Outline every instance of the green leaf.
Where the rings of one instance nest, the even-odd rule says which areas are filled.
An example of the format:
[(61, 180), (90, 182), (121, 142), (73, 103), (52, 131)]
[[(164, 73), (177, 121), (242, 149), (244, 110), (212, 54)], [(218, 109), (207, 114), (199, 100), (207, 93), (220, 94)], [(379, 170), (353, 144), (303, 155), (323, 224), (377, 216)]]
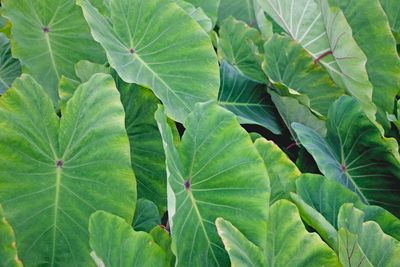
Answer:
[(76, 77), (78, 77), (82, 83), (88, 81), (94, 74), (99, 73), (111, 74), (111, 72), (109, 68), (103, 65), (94, 63), (91, 62), (86, 60), (82, 60), (75, 64), (75, 71)]
[(339, 229), (339, 258), (344, 267), (351, 266), (383, 266), (397, 266), (400, 261), (400, 242), (382, 232), (378, 224), (374, 222), (363, 222), (363, 212), (357, 209), (351, 204), (344, 204), (339, 211), (338, 223)]
[(219, 31), (220, 39), (218, 45), (218, 54), (241, 72), (250, 79), (263, 83), (267, 83), (268, 80), (261, 68), (262, 60), (253, 52), (253, 47), (257, 45), (262, 47), (262, 39), (259, 31), (250, 27), (246, 24), (231, 17), (229, 17), (221, 23)]
[(220, 0), (184, 0), (186, 1), (194, 5), (194, 6), (202, 8), (202, 9), (211, 19), (213, 23), (214, 26), (216, 22), (218, 17), (218, 9), (220, 4)]
[(379, 130), (366, 116), (363, 112), (359, 103), (353, 98), (347, 96), (343, 96), (337, 101), (333, 105), (329, 111), (327, 126), (328, 132), (326, 138), (322, 137), (312, 129), (303, 125), (295, 123), (292, 126), (296, 132), (301, 142), (314, 158), (323, 174), (327, 177), (339, 182), (358, 194), (365, 203), (379, 205), (390, 211), (398, 216), (400, 213), (399, 202), (400, 204), (400, 165), (397, 144), (395, 140), (383, 138)]
[(275, 110), (264, 87), (265, 86), (251, 80), (242, 75), (240, 72), (227, 62), (223, 60), (220, 67), (221, 77), (221, 86), (218, 99), (218, 104), (237, 115), (240, 123), (245, 124), (257, 124), (267, 129), (276, 134), (281, 134), (281, 128), (275, 115)]
[(14, 80), (21, 74), (21, 68), (20, 64), (18, 60), (13, 58), (11, 54), (11, 50), (9, 41), (4, 35), (0, 34), (0, 91), (0, 95), (4, 93), (11, 85)]
[(384, 10), (388, 18), (392, 31), (396, 32), (400, 32), (400, 6), (399, 6), (397, 1), (395, 0), (380, 0), (380, 3)]
[(154, 267), (158, 266), (163, 267), (165, 259), (165, 253), (153, 240), (150, 234), (134, 231), (128, 223), (123, 219), (119, 217), (103, 211), (98, 211), (90, 216), (89, 228), (90, 236), (90, 246), (95, 252), (97, 257), (107, 266), (134, 267), (134, 266), (141, 267)]
[(201, 7), (197, 7), (197, 8), (193, 5), (186, 1), (180, 0), (176, 0), (176, 3), (183, 9), (196, 21), (197, 21), (200, 26), (208, 33), (210, 33), (213, 27), (213, 24), (210, 18), (206, 15)]
[(372, 102), (372, 86), (368, 79), (367, 72), (365, 66), (367, 59), (364, 53), (358, 46), (352, 35), (352, 30), (341, 10), (337, 8), (330, 8), (326, 0), (313, 1), (307, 0), (265, 0), (267, 1), (257, 0), (261, 6), (290, 36), (294, 40), (303, 46), (314, 59), (325, 67), (339, 87), (347, 89), (348, 92), (359, 100), (370, 119), (375, 122), (376, 108)]
[(102, 15), (86, 0), (78, 0), (78, 4), (82, 7), (86, 19), (91, 29), (93, 37), (102, 45), (107, 52), (107, 56), (110, 64), (125, 82), (134, 83), (151, 88), (164, 104), (169, 116), (182, 123), (193, 108), (195, 103), (217, 99), (219, 84), (219, 73), (217, 59), (210, 41), (209, 37), (199, 25), (183, 10), (174, 2), (159, 0), (110, 0), (111, 17), (107, 18)]
[(158, 209), (156, 205), (152, 202), (149, 200), (141, 198), (137, 200), (135, 214), (132, 225), (135, 230), (138, 231), (143, 231), (148, 232), (156, 226), (161, 224), (161, 221)]
[(300, 103), (295, 97), (289, 96), (282, 96), (271, 90), (268, 91), (271, 96), (271, 98), (277, 109), (282, 119), (286, 125), (296, 143), (299, 143), (297, 136), (295, 132), (292, 128), (292, 123), (297, 122), (312, 128), (321, 135), (324, 136), (326, 135), (326, 128), (325, 121), (321, 120), (317, 116), (313, 114), (310, 108)]
[(172, 240), (170, 236), (168, 231), (164, 228), (159, 225), (155, 227), (150, 231), (150, 234), (153, 238), (156, 243), (163, 249), (166, 255), (166, 265), (171, 267), (174, 266), (175, 261), (175, 257), (171, 249)]
[(2, 207), (0, 204), (0, 251), (1, 267), (22, 267), (23, 265), (19, 258), (18, 259), (16, 244), (14, 231), (4, 216)]
[(225, 19), (231, 16), (239, 20), (243, 21), (252, 26), (256, 24), (255, 14), (253, 4), (253, 0), (220, 0), (220, 4), (218, 16), (218, 19), (220, 23)]
[(39, 265), (62, 266), (90, 266), (90, 260), (88, 242), (89, 237), (87, 229), (90, 214), (99, 209), (112, 212), (128, 220), (133, 218), (136, 196), (136, 183), (130, 164), (129, 142), (124, 125), (124, 111), (119, 99), (119, 95), (111, 76), (103, 74), (94, 75), (89, 81), (78, 88), (67, 104), (61, 119), (57, 117), (50, 98), (45, 91), (31, 76), (24, 74), (0, 100), (0, 126), (2, 130), (0, 134), (0, 201), (3, 205), (7, 217), (15, 230), (21, 259), (33, 266)]
[[(270, 81), (279, 87), (284, 86), (286, 90), (289, 90), (289, 94), (301, 94), (307, 96), (307, 103), (302, 103), (326, 117), (330, 105), (345, 92), (342, 89), (336, 86), (327, 73), (320, 65), (314, 63), (312, 58), (303, 48), (303, 47), (289, 37), (280, 36), (276, 34), (265, 44), (264, 49), (265, 53), (264, 58), (263, 68)], [(296, 91), (291, 93), (291, 90)]]
[(3, 15), (9, 19), (13, 25), (12, 28), (12, 40), (11, 38), (13, 56), (20, 60), (25, 72), (31, 74), (45, 89), (50, 95), (54, 105), (58, 105), (58, 83), (62, 75), (74, 78), (74, 64), (79, 61), (86, 59), (98, 63), (104, 63), (105, 59), (103, 50), (93, 39), (90, 34), (89, 29), (83, 17), (80, 9), (75, 4), (75, 0), (45, 0), (39, 1), (23, 0), (19, 1), (9, 0), (3, 0)]
[[(393, 103), (397, 94), (399, 93), (400, 75), (400, 62), (396, 47), (396, 42), (391, 32), (387, 18), (378, 0), (360, 0), (356, 1), (346, 0), (329, 0), (329, 4), (336, 5), (342, 9), (349, 24), (353, 29), (354, 33), (354, 38), (367, 57), (367, 61), (366, 66), (369, 79), (373, 86), (373, 100), (378, 108), (377, 121), (383, 125), (385, 129), (391, 129), (387, 120), (386, 113), (393, 114)], [(396, 0), (397, 10), (399, 4)], [(373, 35), (373, 41), (370, 40)]]
[(219, 236), (221, 237), (224, 244), (225, 248), (229, 255), (231, 262), (231, 267), (249, 267), (266, 266), (265, 259), (261, 249), (252, 243), (236, 228), (228, 221), (227, 221), (222, 218), (218, 218), (216, 221), (216, 225), (218, 232)]
[(73, 95), (76, 90), (81, 83), (80, 82), (75, 80), (76, 79), (71, 79), (64, 76), (61, 76), (58, 87), (60, 100), (59, 99), (59, 104), (61, 112), (64, 112), (66, 107), (67, 102), (68, 102)]
[(301, 173), (296, 166), (280, 148), (273, 142), (267, 140), (263, 138), (256, 139), (255, 145), (258, 151), (263, 159), (270, 178), (271, 186), (271, 203), (273, 203), (280, 199), (290, 199), (289, 192), (295, 192), (296, 188), (295, 183), (296, 179), (301, 175)]
[(305, 228), (302, 222), (298, 211), (295, 205), (286, 200), (280, 200), (270, 207), (270, 211), (268, 224), (267, 247), (265, 251), (265, 256), (268, 262), (267, 266), (340, 266), (336, 255), (320, 238), (317, 233), (309, 233)]
[(179, 147), (175, 148), (172, 139), (172, 134), (169, 128), (162, 107), (157, 111), (156, 116), (163, 139), (167, 165), (168, 183), (169, 215), (173, 241), (176, 245), (177, 266), (201, 266), (205, 263), (211, 266), (223, 266), (228, 265), (229, 261), (213, 222), (220, 216), (230, 221), (254, 243), (261, 246), (265, 245), (266, 223), (270, 192), (268, 176), (262, 161), (248, 134), (239, 124), (235, 116), (231, 113), (213, 103), (197, 104), (193, 112), (184, 123), (186, 129)]

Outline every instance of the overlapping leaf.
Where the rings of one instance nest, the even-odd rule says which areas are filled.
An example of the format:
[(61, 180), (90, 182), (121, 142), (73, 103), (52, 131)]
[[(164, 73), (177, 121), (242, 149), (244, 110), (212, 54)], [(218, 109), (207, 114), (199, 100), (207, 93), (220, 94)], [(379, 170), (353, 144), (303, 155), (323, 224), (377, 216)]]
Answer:
[(190, 15), (193, 19), (197, 21), (202, 28), (209, 34), (213, 27), (213, 24), (210, 18), (206, 15), (201, 7), (196, 7), (188, 2), (183, 0), (177, 0), (176, 3)]
[(223, 266), (229, 263), (226, 252), (218, 235), (214, 223), (217, 217), (221, 216), (230, 221), (254, 243), (261, 246), (265, 245), (266, 223), (270, 191), (267, 172), (259, 155), (246, 131), (242, 129), (234, 115), (213, 103), (198, 104), (185, 123), (186, 130), (178, 150), (173, 144), (171, 131), (167, 125), (165, 116), (161, 108), (157, 111), (156, 116), (163, 137), (167, 163), (169, 192), (168, 190), (170, 224), (173, 241), (176, 246), (177, 266)]
[(152, 202), (146, 199), (141, 198), (137, 200), (135, 214), (132, 225), (135, 230), (138, 231), (142, 231), (149, 232), (156, 226), (161, 224), (161, 222), (159, 212), (157, 206)]
[(220, 3), (220, 0), (184, 0), (186, 1), (193, 4), (194, 6), (199, 7), (210, 17), (213, 23), (214, 26), (216, 22), (218, 17), (218, 11)]
[(21, 71), (20, 64), (18, 60), (13, 58), (11, 54), (11, 50), (9, 41), (4, 35), (0, 34), (0, 95), (4, 93), (11, 85), (14, 80), (20, 75)]
[(112, 212), (130, 221), (133, 217), (136, 195), (136, 183), (130, 164), (129, 142), (124, 125), (124, 111), (119, 99), (119, 94), (110, 75), (98, 74), (77, 89), (67, 105), (61, 119), (57, 117), (50, 98), (37, 82), (29, 75), (23, 75), (0, 100), (0, 123), (2, 130), (0, 134), (0, 201), (3, 205), (7, 217), (15, 229), (21, 260), (33, 266), (42, 264), (53, 266), (91, 266), (88, 243), (89, 238), (87, 228), (90, 214), (96, 210), (100, 209)]
[(225, 19), (231, 16), (239, 20), (243, 21), (252, 26), (256, 24), (254, 8), (253, 4), (253, 0), (220, 0), (220, 5), (218, 14), (218, 18), (220, 23)]
[(2, 207), (0, 204), (0, 254), (1, 266), (10, 267), (22, 267), (23, 265), (19, 258), (18, 258), (14, 231), (4, 216)]

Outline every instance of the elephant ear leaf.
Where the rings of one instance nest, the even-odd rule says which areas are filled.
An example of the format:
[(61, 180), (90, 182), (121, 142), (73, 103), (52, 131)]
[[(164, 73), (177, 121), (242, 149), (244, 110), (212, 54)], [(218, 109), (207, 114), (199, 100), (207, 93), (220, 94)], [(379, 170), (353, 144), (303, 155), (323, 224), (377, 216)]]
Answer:
[(109, 213), (102, 211), (98, 211), (90, 216), (89, 226), (90, 238), (90, 245), (94, 252), (97, 258), (103, 262), (105, 266), (136, 267), (160, 267), (165, 266), (165, 253), (154, 241), (151, 235), (147, 233), (134, 231), (128, 223), (124, 219)]
[(19, 1), (9, 0), (2, 1), (3, 8), (3, 15), (11, 21), (12, 25), (12, 37), (13, 55), (20, 60), (25, 72), (31, 74), (44, 88), (49, 94), (55, 106), (57, 105), (59, 97), (57, 87), (61, 76), (74, 77), (74, 64), (79, 61), (84, 59), (99, 63), (104, 63), (105, 59), (104, 53), (100, 46), (93, 39), (80, 9), (75, 4), (75, 0), (43, 0), (39, 1), (23, 0)]
[(14, 231), (4, 216), (3, 210), (0, 204), (0, 257), (2, 266), (17, 267), (23, 267), (22, 263), (18, 257), (17, 252), (15, 237)]
[(21, 260), (35, 266), (41, 264), (63, 266), (63, 265), (90, 266), (90, 262), (87, 225), (91, 214), (98, 209), (112, 212), (128, 220), (133, 219), (136, 195), (136, 181), (130, 165), (129, 142), (124, 125), (124, 111), (112, 77), (105, 74), (94, 75), (88, 82), (80, 85), (66, 105), (62, 118), (58, 118), (50, 98), (39, 84), (30, 76), (25, 74), (14, 82), (13, 86), (0, 100), (0, 125), (2, 129), (0, 136), (0, 201), (3, 205), (6, 216), (15, 229)]
[(338, 222), (338, 226), (339, 230), (338, 235), (338, 252), (340, 261), (344, 267), (359, 266), (367, 267), (372, 266), (382, 267), (387, 266), (397, 266), (400, 261), (400, 243), (396, 240), (383, 232), (377, 223), (370, 221), (364, 222), (364, 213), (360, 210), (356, 209), (352, 204), (344, 204), (339, 211)]
[(375, 204), (383, 207), (399, 217), (400, 211), (400, 165), (397, 144), (394, 140), (383, 138), (378, 128), (364, 114), (360, 105), (353, 97), (343, 96), (333, 104), (329, 111), (327, 123), (327, 135), (325, 139), (310, 128), (296, 123), (292, 125), (295, 130), (300, 141), (315, 159), (322, 173), (330, 179), (336, 180), (358, 194), (366, 204)]
[[(178, 149), (173, 144), (171, 131), (168, 125), (162, 107), (157, 111), (156, 116), (163, 139), (167, 165), (170, 207), (170, 222), (173, 242), (176, 244), (177, 266), (201, 266), (206, 262), (211, 266), (224, 266), (230, 263), (220, 238), (215, 227), (215, 221), (220, 215), (230, 221), (255, 244), (260, 245), (265, 244), (266, 223), (270, 191), (268, 175), (262, 160), (253, 144), (249, 135), (239, 124), (235, 115), (214, 103), (210, 102), (196, 105), (193, 112), (189, 116), (185, 123), (185, 131)], [(186, 244), (184, 247), (178, 244)]]
[(157, 207), (154, 203), (146, 199), (141, 198), (137, 200), (136, 208), (132, 226), (137, 231), (142, 231), (149, 232), (156, 226), (161, 224), (161, 221), (158, 208)]
[(20, 62), (16, 59), (12, 58), (11, 51), (9, 40), (2, 34), (0, 34), (0, 91), (0, 95), (4, 93), (11, 85), (14, 80), (21, 74), (21, 69)]
[(184, 10), (196, 21), (197, 21), (200, 26), (208, 33), (210, 33), (213, 28), (213, 25), (211, 19), (206, 15), (201, 7), (196, 7), (187, 1), (181, 0), (177, 0), (176, 3)]
[(82, 8), (85, 17), (91, 29), (93, 37), (101, 44), (106, 51), (110, 64), (125, 82), (134, 83), (151, 88), (162, 101), (169, 115), (177, 121), (182, 122), (193, 108), (195, 103), (217, 99), (219, 84), (219, 72), (217, 59), (208, 35), (189, 15), (174, 2), (159, 0), (110, 0), (110, 18), (105, 17), (87, 0), (79, 0), (78, 3)]

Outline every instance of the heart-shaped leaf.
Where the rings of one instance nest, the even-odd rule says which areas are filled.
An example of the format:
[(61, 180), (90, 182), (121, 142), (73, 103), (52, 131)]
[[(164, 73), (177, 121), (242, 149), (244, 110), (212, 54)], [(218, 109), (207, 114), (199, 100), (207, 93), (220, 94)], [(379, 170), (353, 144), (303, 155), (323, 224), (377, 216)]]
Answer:
[(192, 109), (195, 103), (217, 99), (219, 84), (219, 71), (216, 56), (208, 36), (202, 28), (183, 10), (175, 3), (170, 1), (156, 0), (110, 0), (110, 7), (111, 14), (109, 18), (102, 16), (94, 6), (87, 0), (79, 0), (78, 4), (82, 7), (85, 17), (91, 29), (93, 36), (106, 50), (110, 65), (114, 68), (125, 82), (139, 84), (151, 88), (162, 101), (169, 115), (179, 122), (183, 122)]
[(137, 200), (135, 214), (132, 225), (135, 230), (138, 231), (143, 231), (148, 232), (156, 226), (161, 224), (161, 222), (159, 212), (157, 206), (152, 202), (146, 199), (141, 198)]
[[(261, 159), (248, 134), (239, 124), (234, 114), (213, 103), (198, 104), (185, 122), (186, 131), (177, 150), (174, 145), (171, 131), (168, 125), (162, 107), (157, 111), (156, 116), (163, 139), (166, 156), (168, 176), (168, 183), (169, 215), (173, 241), (176, 246), (177, 266), (199, 266), (203, 265), (216, 266), (223, 266), (229, 263), (228, 257), (216, 230), (214, 222), (220, 216), (232, 222), (254, 243), (261, 246), (265, 245), (266, 223), (270, 191), (268, 175)], [(187, 244), (182, 246), (177, 244)]]
[(133, 218), (136, 196), (136, 183), (130, 164), (129, 142), (124, 125), (124, 111), (119, 99), (119, 95), (111, 76), (99, 73), (79, 87), (67, 104), (61, 119), (57, 117), (50, 98), (37, 82), (29, 75), (23, 75), (0, 100), (0, 123), (2, 130), (0, 134), (0, 201), (3, 205), (7, 217), (14, 228), (19, 246), (19, 253), (22, 260), (32, 266), (42, 265), (59, 266), (91, 266), (88, 243), (89, 237), (87, 228), (90, 214), (99, 209), (112, 212), (124, 218), (130, 222)]

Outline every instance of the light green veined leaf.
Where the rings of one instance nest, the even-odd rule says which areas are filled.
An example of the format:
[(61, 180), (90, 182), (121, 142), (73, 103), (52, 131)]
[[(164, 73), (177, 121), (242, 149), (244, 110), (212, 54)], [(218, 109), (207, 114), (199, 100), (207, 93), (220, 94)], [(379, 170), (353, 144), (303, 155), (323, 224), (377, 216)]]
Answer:
[(255, 14), (253, 4), (253, 0), (220, 0), (220, 5), (218, 15), (219, 24), (220, 23), (225, 19), (231, 16), (237, 19), (245, 22), (250, 25), (254, 26), (256, 23)]
[(18, 60), (13, 58), (11, 54), (11, 50), (9, 41), (4, 35), (0, 34), (0, 95), (4, 93), (11, 85), (14, 80), (21, 74), (21, 68), (20, 64)]
[(163, 267), (165, 260), (165, 253), (153, 240), (151, 235), (147, 233), (134, 231), (128, 223), (124, 219), (109, 213), (102, 211), (98, 211), (90, 216), (89, 228), (90, 236), (90, 246), (95, 252), (97, 257), (108, 267), (116, 266), (125, 267)]
[(273, 26), (272, 22), (268, 20), (263, 9), (261, 7), (257, 1), (258, 0), (253, 0), (253, 4), (255, 13), (255, 17), (257, 24), (257, 26), (261, 33), (263, 40), (269, 40), (273, 35)]
[[(385, 129), (389, 129), (390, 127), (386, 117), (386, 113), (392, 113), (393, 111), (395, 96), (399, 93), (400, 75), (400, 62), (396, 47), (396, 42), (390, 30), (389, 24), (385, 14), (378, 0), (359, 0), (355, 1), (347, 0), (329, 0), (330, 4), (339, 6), (343, 11), (349, 24), (352, 28), (354, 38), (367, 57), (367, 61), (366, 66), (369, 79), (373, 86), (373, 100), (378, 108), (377, 121), (383, 125)], [(370, 39), (373, 35), (373, 41)]]
[(229, 262), (228, 257), (216, 230), (214, 222), (219, 215), (230, 221), (254, 243), (261, 246), (265, 245), (266, 223), (270, 192), (268, 175), (261, 159), (248, 134), (239, 124), (234, 114), (213, 103), (196, 104), (194, 111), (188, 118), (185, 123), (186, 130), (178, 148), (173, 145), (172, 134), (167, 124), (165, 115), (162, 108), (157, 111), (156, 116), (163, 139), (166, 155), (169, 191), (168, 190), (170, 223), (173, 241), (176, 245), (177, 266), (226, 266)]
[(184, 0), (192, 4), (197, 7), (201, 7), (204, 12), (210, 17), (213, 23), (214, 26), (216, 22), (218, 17), (218, 9), (220, 4), (220, 0)]
[(216, 57), (208, 35), (204, 31), (191, 17), (174, 2), (159, 0), (110, 0), (111, 17), (107, 18), (102, 15), (86, 0), (79, 0), (78, 4), (82, 7), (84, 15), (91, 29), (93, 37), (104, 47), (110, 64), (125, 82), (138, 84), (151, 88), (162, 101), (169, 115), (178, 122), (183, 122), (193, 108), (195, 103), (217, 99), (219, 84), (219, 71)]
[(267, 129), (276, 134), (281, 134), (281, 128), (276, 117), (276, 113), (264, 85), (262, 85), (249, 79), (244, 76), (235, 68), (223, 59), (220, 67), (221, 79), (221, 86), (218, 99), (218, 104), (237, 115), (240, 123), (245, 124), (257, 124)]
[(75, 4), (75, 0), (42, 0), (38, 1), (24, 0), (17, 1), (11, 0), (2, 0), (3, 15), (9, 19), (13, 25), (12, 28), (12, 40), (11, 38), (13, 56), (20, 60), (25, 73), (31, 74), (45, 89), (50, 95), (54, 105), (58, 105), (58, 83), (62, 75), (74, 78), (74, 64), (80, 60), (86, 59), (98, 63), (104, 63), (105, 59), (104, 53), (100, 46), (95, 42), (90, 34), (89, 29), (82, 15), (82, 11)]
[(255, 145), (258, 151), (263, 159), (270, 179), (271, 187), (271, 198), (270, 203), (273, 203), (280, 199), (290, 199), (289, 192), (295, 192), (296, 188), (295, 183), (296, 179), (301, 175), (301, 173), (296, 166), (280, 148), (273, 142), (267, 140), (263, 138), (256, 139)]
[(171, 247), (172, 241), (169, 232), (161, 226), (159, 225), (155, 227), (150, 231), (150, 234), (153, 238), (156, 243), (164, 250), (166, 257), (166, 265), (171, 267), (174, 266), (175, 261), (175, 257), (172, 251)]
[(66, 105), (69, 100), (73, 95), (75, 91), (78, 87), (80, 84), (80, 82), (75, 80), (76, 79), (71, 79), (64, 76), (61, 76), (58, 86), (59, 96), (60, 98), (59, 103), (60, 109), (62, 113), (65, 111)]
[(400, 191), (399, 187), (400, 181), (400, 165), (397, 144), (395, 140), (383, 138), (378, 128), (364, 114), (359, 103), (353, 97), (343, 96), (333, 104), (329, 111), (327, 126), (328, 131), (325, 139), (309, 127), (296, 123), (292, 125), (301, 143), (313, 156), (323, 174), (327, 177), (339, 182), (358, 194), (363, 202), (381, 206), (398, 216), (400, 212)]
[(224, 244), (225, 248), (229, 255), (231, 262), (231, 267), (257, 267), (266, 266), (265, 259), (261, 249), (252, 243), (236, 228), (228, 221), (227, 221), (222, 218), (218, 218), (216, 221), (216, 226), (218, 230), (218, 233), (222, 240)]
[(4, 216), (2, 207), (0, 204), (0, 262), (1, 266), (6, 267), (22, 267), (23, 265), (18, 257), (14, 231)]
[(83, 83), (88, 81), (94, 74), (98, 73), (111, 74), (111, 72), (109, 68), (103, 65), (94, 63), (91, 62), (86, 60), (78, 61), (75, 65), (75, 73), (77, 78)]
[(132, 225), (135, 230), (138, 231), (142, 231), (149, 232), (156, 226), (161, 224), (161, 221), (158, 209), (156, 205), (152, 202), (149, 200), (143, 198), (139, 198), (141, 199), (138, 199), (136, 205), (135, 214)]
[[(326, 117), (330, 105), (338, 98), (344, 94), (344, 90), (335, 85), (327, 72), (320, 66), (314, 63), (312, 58), (303, 48), (303, 47), (289, 37), (286, 37), (275, 34), (264, 46), (264, 56), (263, 69), (271, 82), (277, 86), (277, 90), (281, 91), (285, 96), (284, 91), (288, 91), (289, 95), (296, 97), (300, 94), (307, 97), (306, 103), (302, 103)], [(285, 90), (279, 90), (283, 85)]]
[(393, 238), (383, 233), (383, 232), (377, 223), (370, 221), (364, 223), (364, 213), (353, 206), (353, 204), (344, 204), (339, 211), (338, 222), (339, 231), (338, 240), (339, 245), (338, 250), (339, 257), (341, 262), (344, 267), (359, 266), (383, 267), (390, 266), (398, 266), (400, 259), (400, 243)]
[(119, 99), (119, 94), (110, 75), (98, 74), (77, 89), (67, 104), (61, 119), (56, 116), (51, 99), (42, 87), (29, 75), (24, 75), (15, 81), (12, 88), (0, 99), (0, 125), (2, 130), (0, 134), (0, 199), (7, 217), (15, 230), (21, 260), (33, 266), (42, 264), (52, 266), (91, 266), (89, 252), (87, 226), (90, 214), (99, 209), (110, 211), (130, 221), (133, 217), (136, 199), (136, 182), (130, 164), (129, 142), (124, 125), (124, 111)]
[(261, 67), (262, 59), (258, 58), (258, 55), (254, 53), (253, 46), (258, 46), (262, 47), (262, 40), (260, 32), (256, 29), (250, 27), (246, 24), (231, 17), (229, 17), (222, 22), (220, 26), (219, 33), (220, 38), (218, 44), (218, 53), (221, 58), (227, 61), (241, 72), (245, 76), (255, 81), (262, 83), (267, 83), (268, 80)]
[(366, 56), (358, 46), (352, 35), (352, 30), (341, 10), (337, 8), (330, 8), (326, 0), (257, 0), (261, 6), (290, 36), (294, 40), (301, 45), (311, 54), (315, 61), (323, 65), (329, 72), (333, 80), (337, 83), (339, 87), (347, 89), (347, 91), (359, 100), (370, 119), (375, 122), (376, 108), (372, 102), (372, 93), (373, 89), (368, 77), (365, 65), (367, 60)]
[(213, 27), (213, 24), (210, 18), (206, 15), (201, 7), (196, 7), (190, 3), (186, 1), (182, 0), (176, 0), (176, 3), (183, 9), (196, 21), (197, 21), (200, 26), (208, 33), (210, 33)]

